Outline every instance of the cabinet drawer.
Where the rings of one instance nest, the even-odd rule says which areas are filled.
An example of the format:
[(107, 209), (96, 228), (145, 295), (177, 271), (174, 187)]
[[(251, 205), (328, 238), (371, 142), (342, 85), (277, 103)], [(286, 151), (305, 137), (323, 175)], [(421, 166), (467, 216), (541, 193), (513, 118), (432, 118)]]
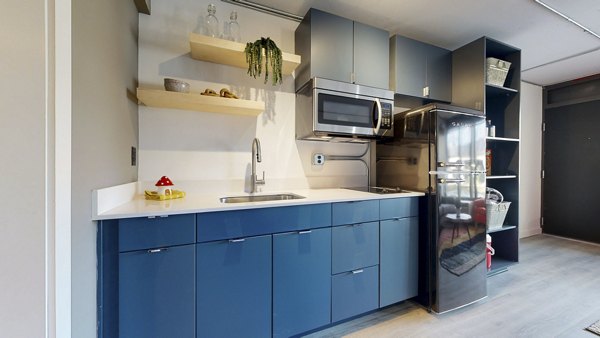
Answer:
[(371, 267), (339, 274), (332, 277), (332, 322), (338, 321), (373, 310), (378, 308), (378, 266)]
[(333, 203), (332, 208), (332, 221), (333, 225), (341, 225), (374, 221), (379, 220), (379, 200), (370, 200), (368, 201), (357, 201), (337, 203)]
[(370, 222), (368, 223), (361, 223), (350, 225), (337, 226), (332, 229), (332, 274), (336, 274), (370, 266), (377, 265), (379, 261), (379, 222)]
[(121, 219), (118, 226), (119, 236), (119, 252), (178, 245), (195, 243), (195, 214), (186, 214), (184, 215), (179, 215), (149, 218), (148, 217), (140, 218)]
[(284, 207), (252, 209), (220, 212), (202, 213), (197, 215), (197, 241), (200, 242), (254, 236), (260, 235), (331, 226), (331, 204), (317, 204), (315, 205), (308, 205)]
[(400, 218), (418, 216), (418, 197), (407, 197), (403, 198), (385, 199), (380, 200), (380, 219), (385, 219)]

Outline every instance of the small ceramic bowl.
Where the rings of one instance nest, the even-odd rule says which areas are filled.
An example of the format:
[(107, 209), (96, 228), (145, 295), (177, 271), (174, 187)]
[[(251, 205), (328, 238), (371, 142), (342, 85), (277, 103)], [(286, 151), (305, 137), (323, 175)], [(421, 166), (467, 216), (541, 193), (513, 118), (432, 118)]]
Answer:
[(180, 80), (169, 78), (165, 78), (164, 80), (164, 84), (165, 90), (170, 91), (178, 92), (189, 93), (190, 89), (190, 87), (188, 83)]

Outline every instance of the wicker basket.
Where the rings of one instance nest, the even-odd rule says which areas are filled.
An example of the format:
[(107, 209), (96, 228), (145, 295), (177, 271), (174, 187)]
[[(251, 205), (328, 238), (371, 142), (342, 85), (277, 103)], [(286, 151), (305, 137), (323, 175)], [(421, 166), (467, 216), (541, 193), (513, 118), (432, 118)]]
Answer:
[(487, 228), (490, 230), (501, 228), (503, 224), (509, 208), (511, 202), (504, 201), (499, 203), (486, 203), (486, 212)]
[(503, 86), (507, 76), (511, 63), (506, 61), (491, 57), (486, 59), (487, 63), (486, 74), (486, 82), (490, 84), (499, 86)]

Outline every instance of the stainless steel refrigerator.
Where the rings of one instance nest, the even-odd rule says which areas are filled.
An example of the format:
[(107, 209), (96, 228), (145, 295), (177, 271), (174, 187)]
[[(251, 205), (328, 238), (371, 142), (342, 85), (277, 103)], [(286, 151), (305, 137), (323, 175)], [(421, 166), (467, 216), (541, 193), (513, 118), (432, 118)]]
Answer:
[(400, 113), (394, 116), (395, 135), (392, 141), (378, 144), (376, 152), (376, 181), (378, 186), (398, 188), (424, 192), (427, 196), (422, 199), (420, 216), (419, 300), (430, 309), (438, 313), (443, 313), (475, 302), (487, 296), (485, 251), (486, 243), (485, 204), (485, 160), (486, 134), (485, 117), (479, 111), (442, 104), (431, 104)]

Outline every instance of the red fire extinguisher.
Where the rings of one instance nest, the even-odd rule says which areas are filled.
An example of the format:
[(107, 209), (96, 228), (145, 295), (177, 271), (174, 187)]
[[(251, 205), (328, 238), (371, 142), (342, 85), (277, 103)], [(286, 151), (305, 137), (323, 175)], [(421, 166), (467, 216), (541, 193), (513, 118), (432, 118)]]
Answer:
[(486, 234), (486, 257), (487, 269), (488, 271), (491, 270), (492, 255), (496, 254), (495, 253), (495, 251), (492, 246), (492, 239), (490, 235), (488, 234)]

